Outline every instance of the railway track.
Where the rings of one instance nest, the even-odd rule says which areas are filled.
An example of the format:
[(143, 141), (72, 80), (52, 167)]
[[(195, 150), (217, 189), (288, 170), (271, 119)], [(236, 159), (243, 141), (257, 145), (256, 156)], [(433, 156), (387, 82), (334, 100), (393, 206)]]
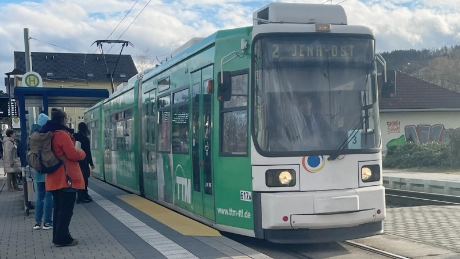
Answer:
[(409, 259), (409, 257), (407, 257), (403, 256), (388, 252), (378, 249), (368, 246), (356, 242), (350, 241), (345, 241), (340, 243), (357, 248), (383, 256), (388, 258), (397, 259)]
[[(371, 256), (371, 254), (378, 255), (380, 255), (380, 257), (396, 259), (410, 259), (410, 257), (406, 257), (375, 248), (351, 241), (344, 241), (338, 243), (346, 247), (350, 247), (361, 250), (367, 252), (366, 256)], [(308, 253), (296, 251), (285, 251), (286, 254), (288, 254), (293, 257), (301, 259), (316, 259), (321, 257), (310, 255)], [(358, 258), (362, 257), (362, 255), (357, 255), (357, 259)]]
[(406, 205), (415, 206), (438, 205), (460, 205), (460, 196), (437, 194), (411, 191), (394, 189), (388, 189), (385, 190), (386, 194), (387, 203), (406, 204)]

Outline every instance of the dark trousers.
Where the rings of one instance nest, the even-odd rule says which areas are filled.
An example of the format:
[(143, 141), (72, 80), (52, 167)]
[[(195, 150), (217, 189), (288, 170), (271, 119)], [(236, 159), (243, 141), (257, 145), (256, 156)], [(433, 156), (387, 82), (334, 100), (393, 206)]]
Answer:
[(70, 222), (73, 214), (73, 211), (76, 198), (76, 192), (66, 192), (62, 190), (57, 190), (55, 191), (51, 191), (54, 201), (53, 224), (53, 243), (63, 245), (71, 243), (73, 239), (70, 234), (69, 229)]
[(80, 166), (84, 180), (85, 184), (85, 189), (83, 190), (78, 190), (78, 200), (84, 200), (89, 198), (87, 187), (88, 187), (88, 178), (90, 177), (89, 166), (87, 165), (84, 167), (80, 165)]

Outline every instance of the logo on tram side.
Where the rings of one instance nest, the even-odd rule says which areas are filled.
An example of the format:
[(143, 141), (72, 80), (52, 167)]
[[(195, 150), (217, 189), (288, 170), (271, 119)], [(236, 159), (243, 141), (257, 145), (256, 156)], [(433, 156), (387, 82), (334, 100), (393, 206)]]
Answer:
[[(178, 164), (175, 171), (176, 175), (177, 192), (177, 196), (181, 199), (181, 201), (191, 204), (191, 179), (185, 178), (185, 171), (184, 173), (183, 167), (179, 164)], [(184, 176), (184, 177), (177, 176), (179, 167), (182, 172), (181, 176)]]
[(323, 169), (323, 168), (325, 164), (325, 160), (323, 156), (309, 156), (307, 157), (303, 157), (302, 160), (302, 165), (305, 170), (311, 173), (315, 173), (318, 172)]

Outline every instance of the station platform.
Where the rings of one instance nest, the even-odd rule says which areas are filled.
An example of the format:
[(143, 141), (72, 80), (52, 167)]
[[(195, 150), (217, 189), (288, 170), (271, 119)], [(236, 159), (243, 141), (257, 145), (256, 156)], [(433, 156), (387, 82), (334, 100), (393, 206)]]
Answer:
[(419, 192), (423, 192), (437, 194), (460, 196), (460, 174), (450, 173), (440, 173), (418, 172), (411, 172), (400, 170), (383, 170), (383, 184), (385, 188), (395, 189)]
[[(137, 195), (133, 195), (94, 178), (90, 178), (89, 189), (94, 202), (83, 204), (76, 204), (70, 227), (71, 235), (80, 242), (76, 247), (55, 247), (51, 242), (52, 230), (33, 230), (34, 220), (34, 209), (27, 218), (24, 213), (23, 192), (8, 192), (5, 184), (6, 179), (0, 167), (0, 259), (33, 258), (39, 259), (52, 258), (176, 258), (184, 259), (191, 258), (272, 258), (265, 254), (252, 248), (223, 236), (217, 231), (143, 198)], [(402, 238), (410, 242), (423, 243), (460, 253), (460, 220), (460, 206), (415, 206), (407, 207), (387, 208), (387, 217), (384, 222), (385, 236)], [(396, 186), (410, 186), (415, 190), (412, 183), (434, 185), (444, 181), (448, 187), (460, 182), (460, 175), (450, 174), (384, 170), (383, 175), (387, 185), (396, 178), (402, 184)], [(371, 237), (361, 242), (371, 242), (378, 239)], [(398, 244), (392, 244), (392, 249), (399, 248)]]
[(0, 259), (47, 258), (174, 258), (180, 259), (197, 258), (271, 258), (263, 254), (223, 236), (217, 231), (193, 220), (176, 213), (139, 196), (127, 193), (104, 182), (90, 177), (89, 187), (93, 202), (84, 204), (76, 204), (70, 227), (71, 235), (80, 242), (77, 246), (67, 247), (56, 247), (51, 243), (52, 237), (52, 230), (33, 230), (35, 214), (33, 209), (27, 218), (25, 215), (23, 202), (24, 192), (9, 192), (5, 184), (6, 178), (0, 168)]

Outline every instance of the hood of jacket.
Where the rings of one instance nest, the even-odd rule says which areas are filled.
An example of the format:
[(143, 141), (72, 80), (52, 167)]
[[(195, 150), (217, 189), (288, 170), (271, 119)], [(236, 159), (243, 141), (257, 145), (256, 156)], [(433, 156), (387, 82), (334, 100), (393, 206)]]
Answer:
[(5, 136), (5, 138), (4, 136), (2, 142), (5, 143), (8, 141), (10, 141), (14, 142), (14, 139), (10, 137)]
[(71, 134), (75, 133), (74, 132), (74, 130), (67, 127), (59, 123), (57, 123), (51, 120), (48, 120), (42, 127), (39, 132), (42, 133), (46, 133), (50, 131), (63, 130), (67, 131)]

